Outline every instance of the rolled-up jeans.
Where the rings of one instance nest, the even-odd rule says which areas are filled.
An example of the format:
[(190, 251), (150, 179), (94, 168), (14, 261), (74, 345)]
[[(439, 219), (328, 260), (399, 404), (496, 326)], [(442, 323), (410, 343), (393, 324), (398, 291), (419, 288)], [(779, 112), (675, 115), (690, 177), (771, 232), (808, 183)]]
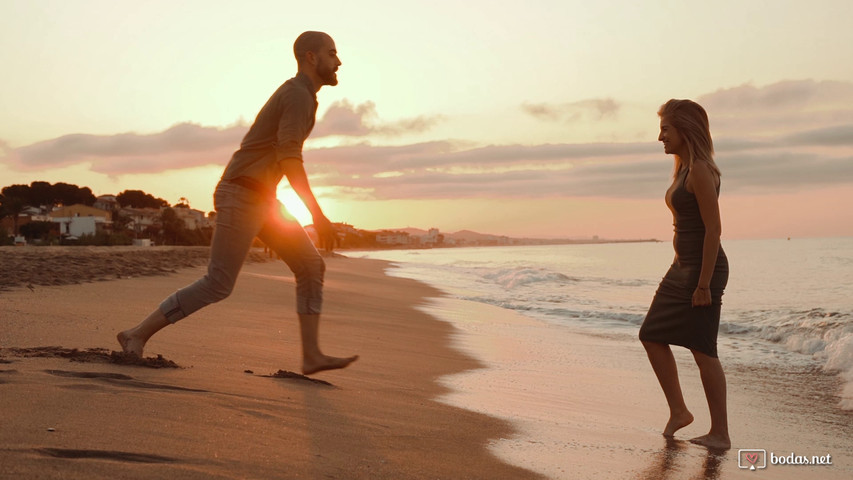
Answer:
[(159, 309), (172, 324), (207, 305), (226, 299), (233, 290), (237, 277), (255, 238), (259, 238), (283, 259), (295, 275), (296, 285), (296, 309), (298, 314), (319, 314), (321, 310), (325, 263), (301, 225), (285, 211), (281, 203), (243, 186), (221, 180), (214, 193), (214, 205), (217, 213), (207, 273), (204, 277), (169, 296), (160, 304)]

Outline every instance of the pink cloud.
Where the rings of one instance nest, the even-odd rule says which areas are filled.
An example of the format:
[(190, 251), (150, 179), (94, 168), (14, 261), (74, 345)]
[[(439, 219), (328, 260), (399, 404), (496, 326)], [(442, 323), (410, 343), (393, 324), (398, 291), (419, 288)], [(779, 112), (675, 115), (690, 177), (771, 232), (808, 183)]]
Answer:
[[(539, 198), (555, 196), (606, 196), (616, 198), (657, 198), (667, 184), (673, 163), (655, 142), (473, 146), (463, 141), (438, 140), (405, 145), (375, 145), (367, 143), (305, 150), (306, 167), (314, 185), (332, 187), (343, 194), (376, 199), (422, 198)], [(782, 192), (843, 184), (853, 177), (853, 121), (838, 121), (847, 112), (853, 112), (852, 102), (830, 104), (831, 99), (853, 97), (853, 84), (804, 81), (781, 83), (762, 88), (742, 87), (714, 92), (699, 99), (712, 107), (712, 126), (726, 192)], [(208, 165), (225, 165), (246, 131), (246, 127), (215, 128), (181, 123), (159, 133), (144, 135), (130, 133), (103, 136), (81, 134), (65, 136), (12, 150), (0, 141), (0, 164), (19, 170), (37, 171), (78, 164), (89, 164), (92, 171), (113, 176), (125, 174), (162, 172)], [(420, 117), (388, 123), (378, 121), (372, 102), (356, 106), (344, 101), (332, 105), (318, 124), (313, 136), (343, 135), (376, 137), (379, 133), (413, 131), (430, 127), (432, 120)], [(789, 109), (764, 110), (761, 106), (769, 101), (790, 105)], [(719, 124), (731, 126), (735, 120), (760, 126), (716, 129)], [(778, 132), (764, 132), (760, 128), (775, 119)], [(828, 119), (820, 116), (833, 107), (836, 115)], [(737, 100), (753, 106), (743, 110)], [(803, 103), (805, 97), (818, 104)]]
[(394, 136), (409, 133), (420, 133), (429, 129), (441, 120), (441, 116), (422, 116), (391, 122), (379, 122), (374, 102), (368, 102), (358, 105), (353, 105), (345, 99), (332, 104), (317, 123), (312, 133), (314, 137), (321, 137), (334, 135), (349, 136), (364, 136), (371, 135)]

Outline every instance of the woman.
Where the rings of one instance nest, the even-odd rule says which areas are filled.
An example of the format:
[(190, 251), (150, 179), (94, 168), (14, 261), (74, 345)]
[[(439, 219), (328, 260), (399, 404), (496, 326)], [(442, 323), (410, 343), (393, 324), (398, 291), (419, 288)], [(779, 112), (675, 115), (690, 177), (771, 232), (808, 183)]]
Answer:
[(721, 298), (728, 279), (728, 262), (720, 244), (721, 224), (718, 201), (720, 185), (720, 172), (713, 159), (713, 147), (707, 114), (701, 106), (689, 100), (672, 99), (659, 109), (660, 125), (659, 141), (663, 143), (665, 153), (675, 155), (674, 179), (665, 196), (666, 202), (674, 217), (674, 262), (661, 282), (638, 334), (668, 402), (671, 415), (662, 435), (669, 437), (694, 420), (685, 403), (678, 379), (676, 363), (670, 345), (679, 345), (689, 349), (697, 363), (710, 410), (711, 426), (709, 433), (690, 441), (707, 447), (726, 449), (731, 447), (727, 424), (725, 376), (717, 355), (716, 342), (720, 318)]

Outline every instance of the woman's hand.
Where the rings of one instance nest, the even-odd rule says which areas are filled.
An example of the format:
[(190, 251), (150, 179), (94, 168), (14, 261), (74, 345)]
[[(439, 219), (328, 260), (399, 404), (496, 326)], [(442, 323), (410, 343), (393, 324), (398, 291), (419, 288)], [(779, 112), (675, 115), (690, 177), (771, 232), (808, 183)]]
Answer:
[(711, 293), (709, 287), (705, 287), (697, 286), (693, 294), (692, 299), (692, 307), (711, 306)]

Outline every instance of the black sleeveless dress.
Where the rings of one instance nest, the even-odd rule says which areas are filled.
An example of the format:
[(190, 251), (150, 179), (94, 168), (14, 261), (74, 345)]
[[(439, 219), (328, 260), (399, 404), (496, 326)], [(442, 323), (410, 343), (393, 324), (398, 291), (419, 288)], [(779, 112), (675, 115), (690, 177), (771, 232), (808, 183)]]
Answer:
[[(640, 340), (681, 346), (717, 358), (717, 340), (723, 292), (727, 283), (729, 271), (727, 258), (721, 245), (710, 284), (712, 300), (710, 307), (692, 307), (692, 296), (698, 284), (701, 268), (705, 230), (695, 195), (686, 189), (687, 168), (678, 178), (678, 184), (671, 197), (671, 207), (674, 213), (674, 237), (675, 261), (661, 281), (639, 333)], [(719, 196), (719, 185), (716, 192)]]

